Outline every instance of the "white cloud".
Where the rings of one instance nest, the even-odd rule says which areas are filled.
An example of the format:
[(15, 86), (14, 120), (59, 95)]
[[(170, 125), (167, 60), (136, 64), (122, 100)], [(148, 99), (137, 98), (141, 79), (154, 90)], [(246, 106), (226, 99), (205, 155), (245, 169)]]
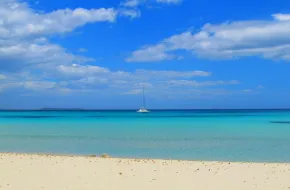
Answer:
[[(168, 90), (182, 91), (201, 87), (227, 85), (237, 84), (239, 82), (231, 81), (218, 81), (204, 80), (200, 81), (195, 78), (203, 78), (212, 76), (210, 72), (196, 70), (188, 71), (152, 70), (138, 70), (127, 72), (121, 70), (117, 71), (87, 63), (94, 60), (90, 58), (73, 54), (59, 45), (50, 42), (51, 35), (55, 35), (70, 32), (77, 28), (89, 23), (98, 22), (114, 22), (117, 16), (123, 15), (131, 17), (137, 17), (139, 13), (136, 9), (129, 9), (119, 10), (102, 8), (98, 9), (62, 9), (48, 13), (35, 11), (26, 3), (15, 0), (0, 0), (0, 70), (4, 73), (0, 75), (0, 90), (20, 89), (22, 91), (38, 91), (47, 92), (58, 91), (62, 93), (79, 92), (96, 92), (97, 89), (102, 92), (111, 88), (111, 93), (128, 93), (135, 94), (139, 92), (142, 85), (148, 89), (157, 92), (168, 92)], [(179, 59), (181, 56), (175, 56), (173, 50), (168, 52), (168, 44), (173, 42), (168, 42), (152, 47), (146, 47), (148, 51), (142, 52), (135, 52), (135, 56), (127, 61), (143, 61)], [(80, 53), (86, 50), (81, 48)]]
[(207, 77), (211, 75), (211, 73), (210, 72), (200, 71), (175, 71), (165, 70), (161, 71), (153, 70), (136, 70), (135, 75), (141, 77), (147, 77), (149, 76), (155, 78), (184, 78), (201, 77)]
[(207, 77), (211, 76), (211, 72), (202, 71), (198, 70), (186, 71), (161, 70), (149, 70), (139, 69), (135, 71), (131, 72), (119, 71), (112, 71), (106, 68), (93, 65), (87, 65), (74, 64), (70, 65), (60, 65), (56, 67), (56, 69), (60, 75), (61, 76), (67, 76), (76, 77), (74, 76), (83, 77), (97, 77), (104, 76), (108, 77), (113, 80), (120, 80), (124, 79), (129, 80), (146, 80), (150, 79), (153, 80), (172, 79), (172, 78), (179, 79), (177, 78), (189, 79), (195, 77)]
[(109, 71), (108, 69), (101, 67), (89, 65), (83, 65), (74, 64), (70, 65), (61, 65), (57, 66), (57, 70), (62, 74), (70, 76), (82, 76), (80, 77), (88, 76), (100, 73), (108, 73)]
[(159, 3), (163, 3), (172, 4), (177, 4), (182, 2), (182, 0), (155, 0)]
[(280, 21), (286, 21), (290, 20), (290, 14), (283, 14), (277, 13), (279, 14), (273, 14), (272, 16), (276, 19)]
[(122, 3), (121, 4), (126, 7), (136, 7), (143, 1), (141, 0), (128, 0)]
[(264, 89), (264, 86), (260, 85), (259, 86), (258, 84), (257, 89)]
[(29, 81), (25, 82), (19, 84), (21, 85), (25, 88), (33, 90), (40, 90), (51, 89), (55, 87), (56, 83), (57, 82), (45, 81)]
[(162, 44), (157, 44), (159, 45), (147, 47), (133, 52), (131, 57), (127, 58), (126, 61), (129, 62), (154, 62), (166, 60), (171, 60), (176, 58), (176, 56), (171, 54), (168, 54), (166, 51), (166, 45)]
[(72, 90), (64, 87), (59, 83), (58, 82), (42, 80), (37, 81), (33, 81), (28, 79), (27, 81), (21, 81), (19, 78), (18, 80), (14, 80), (9, 82), (0, 84), (0, 92), (12, 90), (21, 90), (17, 93), (19, 93), (19, 95), (24, 95), (21, 93), (26, 92), (32, 92), (36, 93), (43, 92), (47, 94), (48, 93), (55, 92), (64, 94), (65, 92), (66, 94), (72, 92)]
[(168, 60), (179, 58), (175, 53), (176, 50), (192, 51), (196, 55), (211, 59), (216, 58), (224, 58), (228, 59), (247, 56), (258, 56), (269, 59), (281, 59), (290, 60), (290, 22), (289, 15), (283, 14), (275, 14), (272, 20), (254, 20), (242, 21), (228, 22), (215, 25), (209, 24), (204, 25), (199, 32), (195, 33), (189, 32), (178, 34), (166, 39), (155, 45), (144, 47), (138, 50), (134, 51), (130, 57), (125, 60), (130, 62), (150, 62)]
[(173, 86), (179, 86), (196, 87), (201, 87), (210, 86), (227, 85), (234, 85), (239, 84), (239, 81), (234, 80), (230, 81), (208, 81), (200, 82), (193, 80), (173, 80), (168, 82), (168, 85)]
[[(150, 0), (127, 0), (121, 3), (121, 5), (125, 7), (132, 7), (130, 8), (136, 7), (147, 2), (150, 2)], [(182, 0), (154, 0), (152, 1), (156, 3), (169, 4), (178, 4), (182, 2)]]
[[(72, 9), (61, 9), (50, 12), (43, 12), (32, 9), (29, 4), (19, 0), (0, 0), (0, 63), (0, 70), (5, 71), (18, 71), (32, 67), (37, 68), (52, 68), (61, 65), (70, 65), (94, 61), (94, 59), (77, 55), (70, 53), (64, 48), (59, 45), (50, 43), (49, 39), (52, 35), (56, 35), (70, 32), (86, 24), (100, 22), (114, 22), (118, 16), (125, 16), (133, 18), (140, 16), (140, 11), (136, 9), (128, 9), (124, 7), (120, 9), (108, 8), (86, 9), (82, 8)], [(85, 52), (85, 48), (81, 48), (79, 52)]]
[(134, 18), (140, 17), (141, 15), (141, 11), (137, 9), (120, 9), (119, 11), (119, 15), (121, 15), (129, 17), (133, 19)]
[(46, 69), (46, 73), (25, 72), (12, 74), (9, 77), (8, 82), (0, 82), (1, 91), (18, 88), (35, 91), (52, 90), (56, 90), (60, 92), (91, 92), (100, 89), (111, 89), (121, 94), (137, 94), (139, 89), (143, 86), (156, 92), (164, 91), (172, 88), (176, 90), (178, 88), (181, 90), (186, 90), (192, 88), (197, 88), (210, 86), (214, 86), (238, 84), (238, 81), (214, 81), (204, 80), (200, 81), (195, 79), (200, 78), (207, 78), (211, 76), (211, 72), (201, 71), (181, 71), (159, 70), (137, 70), (132, 72), (118, 71), (113, 71), (106, 68), (93, 65), (87, 65), (74, 64), (70, 65), (57, 65), (55, 70), (50, 71)]
[(0, 80), (3, 80), (8, 78), (4, 75), (0, 74)]
[(59, 64), (84, 63), (82, 62), (92, 61), (92, 59), (80, 56), (77, 56), (66, 52), (66, 50), (59, 46), (54, 44), (39, 44), (29, 43), (29, 41), (19, 41), (18, 43), (16, 40), (14, 44), (3, 46), (0, 45), (0, 60), (3, 64), (0, 65), (0, 69), (9, 71), (14, 70), (20, 70), (26, 67), (37, 65), (41, 66), (42, 65), (48, 65), (52, 67)]
[(80, 48), (78, 51), (81, 53), (82, 53), (89, 51), (85, 48)]
[(18, 0), (0, 0), (0, 63), (0, 70), (7, 71), (17, 71), (29, 68), (30, 67), (53, 67), (61, 64), (62, 65), (87, 62), (93, 60), (93, 59), (68, 53), (66, 49), (56, 44), (50, 43), (48, 38), (52, 35), (60, 34), (70, 32), (77, 28), (89, 23), (100, 22), (114, 22), (119, 12), (111, 8), (88, 9), (78, 8), (73, 10), (69, 9), (61, 9), (47, 13), (34, 10), (26, 3)]
[[(210, 72), (200, 71), (167, 71), (145, 70), (137, 70), (133, 72), (116, 71), (112, 71), (106, 70), (103, 71), (98, 68), (96, 72), (92, 72), (91, 69), (84, 69), (88, 72), (81, 72), (80, 79), (73, 82), (74, 85), (89, 88), (94, 88), (98, 86), (106, 87), (114, 89), (127, 89), (127, 92), (132, 92), (132, 90), (141, 89), (139, 88), (143, 86), (150, 89), (155, 89), (158, 91), (163, 89), (174, 88), (184, 88), (214, 86), (239, 84), (239, 82), (235, 80), (229, 81), (200, 81), (194, 80), (191, 78), (206, 77), (212, 76)], [(71, 76), (73, 77), (74, 72), (71, 72)], [(72, 71), (70, 68), (66, 71)]]
[(115, 10), (111, 8), (107, 9), (104, 8), (87, 10), (89, 9), (78, 8), (73, 10), (69, 9), (60, 9), (52, 12), (46, 13), (38, 12), (30, 8), (28, 4), (23, 2), (19, 2), (15, 0), (1, 0), (0, 5), (0, 13), (1, 23), (5, 23), (0, 25), (1, 38), (21, 37), (26, 36), (38, 35), (40, 36), (45, 35), (49, 35), (57, 33), (62, 33), (69, 32), (73, 30), (78, 27), (88, 23), (99, 22), (111, 22), (115, 21), (117, 14)]
[[(193, 96), (200, 97), (205, 95), (209, 96), (222, 95), (228, 94), (221, 90), (215, 89), (220, 86), (227, 87), (239, 84), (239, 81), (233, 80), (226, 81), (222, 80), (206, 80), (211, 76), (211, 72), (199, 71), (176, 71), (164, 70), (160, 71), (154, 70), (137, 70), (132, 72), (116, 71), (112, 71), (106, 68), (93, 65), (81, 65), (76, 64), (72, 65), (62, 65), (57, 67), (58, 75), (54, 71), (43, 74), (44, 73), (16, 73), (10, 76), (7, 81), (0, 82), (0, 91), (5, 91), (21, 89), (22, 94), (31, 92), (36, 93), (50, 93), (65, 94), (72, 93), (76, 94), (83, 93), (92, 93), (101, 92), (105, 94), (118, 95), (138, 95), (141, 91), (141, 87), (145, 87), (149, 95), (156, 98), (163, 98), (169, 96), (177, 98), (179, 94), (188, 98)], [(216, 88), (212, 90), (208, 87), (213, 87)]]
[[(125, 89), (129, 91), (136, 89), (138, 89), (142, 86), (149, 88), (167, 88), (170, 86), (168, 81), (175, 80), (192, 80), (192, 78), (207, 77), (211, 76), (211, 72), (199, 71), (185, 71), (155, 70), (137, 70), (132, 72), (118, 71), (112, 71), (106, 68), (101, 67), (92, 65), (80, 65), (76, 64), (72, 65), (61, 65), (57, 67), (58, 74), (52, 73), (46, 77), (56, 79), (60, 81), (64, 80), (68, 82), (62, 83), (62, 87), (68, 87), (76, 89), (82, 89), (92, 90), (98, 88)], [(185, 85), (175, 85), (175, 87), (182, 86), (187, 86)], [(219, 84), (212, 84), (213, 86)]]

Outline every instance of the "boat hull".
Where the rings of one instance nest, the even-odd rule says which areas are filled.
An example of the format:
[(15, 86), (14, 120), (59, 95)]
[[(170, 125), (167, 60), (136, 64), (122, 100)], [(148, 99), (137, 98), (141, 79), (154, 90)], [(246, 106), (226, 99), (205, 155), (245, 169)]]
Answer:
[(149, 113), (149, 111), (145, 109), (141, 109), (136, 112), (140, 113)]

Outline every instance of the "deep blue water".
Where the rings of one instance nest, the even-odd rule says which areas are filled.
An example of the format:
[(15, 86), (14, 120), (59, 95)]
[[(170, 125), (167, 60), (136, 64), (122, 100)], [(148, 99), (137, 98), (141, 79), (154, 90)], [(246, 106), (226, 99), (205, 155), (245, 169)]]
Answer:
[(65, 154), (82, 154), (82, 155), (107, 153), (113, 156), (126, 157), (202, 160), (237, 161), (272, 162), (290, 162), (290, 110), (172, 110), (162, 111), (154, 110), (150, 113), (143, 114), (132, 111), (0, 111), (0, 152), (50, 153)]

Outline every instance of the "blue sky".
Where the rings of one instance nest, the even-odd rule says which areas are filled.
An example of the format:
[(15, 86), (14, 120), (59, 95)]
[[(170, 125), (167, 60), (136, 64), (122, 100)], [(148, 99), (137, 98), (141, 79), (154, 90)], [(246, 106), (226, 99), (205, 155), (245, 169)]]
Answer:
[(145, 86), (148, 108), (290, 108), (290, 85), (289, 81), (290, 71), (290, 4), (287, 0), (273, 1), (233, 1), (225, 0), (221, 1), (161, 0), (100, 0), (96, 1), (88, 0), (49, 0), (0, 0), (0, 108), (38, 108), (49, 107), (109, 109), (116, 108), (138, 109), (142, 104), (141, 90)]

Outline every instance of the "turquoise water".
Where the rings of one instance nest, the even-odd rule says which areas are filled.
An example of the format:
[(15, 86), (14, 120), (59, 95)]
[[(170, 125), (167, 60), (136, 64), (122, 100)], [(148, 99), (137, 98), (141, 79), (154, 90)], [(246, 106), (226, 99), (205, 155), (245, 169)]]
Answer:
[(65, 154), (79, 154), (83, 155), (108, 153), (110, 155), (120, 157), (155, 158), (170, 159), (235, 161), (276, 162), (290, 162), (290, 110), (284, 110), (176, 110), (174, 111), (153, 111), (147, 114), (136, 113), (135, 111), (0, 111), (0, 152), (50, 153)]

